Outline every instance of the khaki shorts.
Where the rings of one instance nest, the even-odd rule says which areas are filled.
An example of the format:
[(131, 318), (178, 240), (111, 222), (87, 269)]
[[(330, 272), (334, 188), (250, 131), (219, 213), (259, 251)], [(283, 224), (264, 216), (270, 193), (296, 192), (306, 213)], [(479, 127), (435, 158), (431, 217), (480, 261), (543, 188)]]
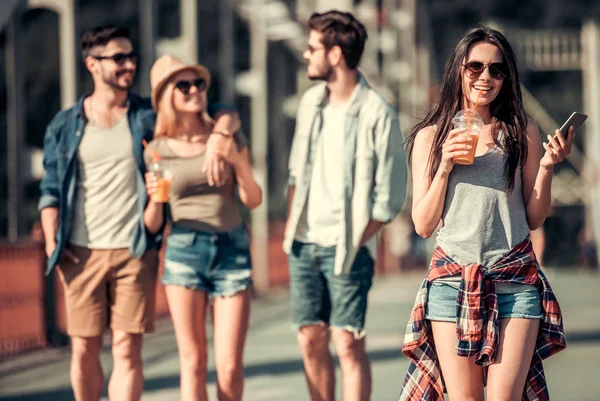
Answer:
[(63, 257), (57, 269), (64, 287), (67, 322), (67, 332), (70, 336), (89, 337), (102, 335), (109, 326), (113, 330), (120, 330), (130, 333), (146, 333), (154, 330), (156, 284), (158, 265), (158, 254), (156, 250), (147, 251), (140, 260), (131, 256), (128, 249), (98, 250), (72, 245), (68, 247), (79, 259), (78, 263), (72, 262), (69, 258)]

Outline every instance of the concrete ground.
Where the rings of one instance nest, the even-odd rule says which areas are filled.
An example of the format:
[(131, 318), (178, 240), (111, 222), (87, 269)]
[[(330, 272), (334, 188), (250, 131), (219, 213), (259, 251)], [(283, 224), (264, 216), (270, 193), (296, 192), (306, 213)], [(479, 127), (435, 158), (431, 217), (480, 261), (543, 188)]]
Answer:
[[(567, 349), (546, 361), (545, 367), (552, 401), (600, 401), (600, 316), (598, 309), (600, 302), (600, 276), (571, 270), (567, 272), (550, 270), (548, 274), (563, 310), (568, 343)], [(304, 380), (301, 358), (291, 326), (287, 291), (279, 289), (268, 296), (254, 301), (245, 357), (245, 401), (285, 400), (292, 401), (305, 401), (309, 399)], [(400, 352), (405, 326), (422, 276), (417, 274), (377, 278), (370, 294), (368, 322), (368, 348), (373, 368), (373, 401), (397, 400), (407, 366), (407, 360)], [(69, 350), (65, 348), (38, 351), (0, 361), (0, 400), (13, 401), (53, 401), (74, 400), (69, 384)], [(143, 401), (179, 400), (179, 364), (173, 331), (169, 318), (159, 321), (157, 332), (146, 337), (144, 349), (145, 383)], [(214, 365), (211, 360), (209, 368), (209, 398), (216, 401)], [(105, 347), (102, 354), (103, 367), (108, 376), (111, 369), (109, 348)]]

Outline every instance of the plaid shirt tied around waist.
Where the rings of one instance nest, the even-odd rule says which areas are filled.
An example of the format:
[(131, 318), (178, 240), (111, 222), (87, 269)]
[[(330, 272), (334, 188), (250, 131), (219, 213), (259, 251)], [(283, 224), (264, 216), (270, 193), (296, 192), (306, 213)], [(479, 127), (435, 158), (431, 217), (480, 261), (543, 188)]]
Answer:
[(430, 334), (429, 322), (425, 318), (428, 295), (428, 284), (436, 279), (461, 273), (460, 287), (456, 302), (457, 318), (456, 326), (457, 338), (457, 355), (465, 357), (474, 357), (477, 364), (487, 367), (494, 362), (499, 336), (498, 306), (495, 283), (506, 282), (535, 285), (542, 296), (543, 315), (533, 356), (522, 398), (523, 401), (550, 401), (542, 364), (542, 360), (566, 348), (561, 311), (555, 296), (546, 278), (537, 263), (530, 239), (527, 238), (516, 246), (498, 262), (486, 270), (480, 265), (463, 266), (457, 263), (439, 247), (435, 249), (427, 275), (417, 295), (405, 336), (402, 352), (411, 360), (400, 396), (400, 401), (444, 401), (444, 385), (435, 350)]

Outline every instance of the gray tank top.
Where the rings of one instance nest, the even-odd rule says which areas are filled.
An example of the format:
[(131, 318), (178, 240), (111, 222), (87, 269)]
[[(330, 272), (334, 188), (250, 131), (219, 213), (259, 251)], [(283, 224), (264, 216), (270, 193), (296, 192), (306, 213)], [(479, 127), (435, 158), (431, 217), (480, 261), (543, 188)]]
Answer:
[[(481, 264), (485, 267), (493, 265), (529, 235), (529, 230), (522, 190), (521, 168), (517, 168), (513, 191), (508, 191), (504, 171), (506, 156), (500, 148), (496, 147), (484, 155), (476, 157), (473, 164), (468, 166), (456, 164), (448, 179), (448, 185), (442, 218), (442, 226), (437, 235), (436, 242), (446, 253), (462, 265)], [(498, 283), (496, 291), (506, 293), (519, 292), (536, 287), (526, 285), (509, 283)], [(461, 276), (453, 276), (435, 280), (458, 288)]]

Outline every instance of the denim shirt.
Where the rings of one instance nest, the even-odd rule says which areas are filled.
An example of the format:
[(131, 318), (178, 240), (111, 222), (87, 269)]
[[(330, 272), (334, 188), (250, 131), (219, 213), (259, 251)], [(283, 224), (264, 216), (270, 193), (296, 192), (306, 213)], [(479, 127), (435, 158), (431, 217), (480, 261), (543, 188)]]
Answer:
[[(86, 122), (83, 111), (84, 96), (80, 98), (77, 104), (72, 108), (59, 112), (47, 127), (44, 139), (44, 154), (43, 163), (45, 174), (40, 183), (40, 197), (38, 205), (38, 211), (48, 207), (55, 207), (59, 209), (58, 226), (56, 237), (57, 246), (47, 262), (46, 274), (49, 274), (61, 258), (71, 232), (73, 211), (76, 198), (76, 184), (78, 172), (77, 151), (82, 139)], [(146, 249), (156, 249), (160, 244), (160, 235), (153, 236), (147, 232), (143, 219), (143, 214), (147, 201), (147, 197), (144, 178), (145, 170), (142, 140), (151, 141), (155, 122), (155, 114), (149, 100), (130, 92), (129, 97), (129, 108), (127, 114), (133, 145), (133, 154), (137, 168), (137, 181), (139, 222), (134, 231), (130, 251), (131, 255), (137, 258), (141, 258)]]
[[(339, 228), (339, 238), (336, 250), (334, 274), (348, 273), (358, 251), (362, 234), (371, 219), (388, 224), (398, 214), (405, 200), (407, 179), (407, 167), (402, 137), (396, 110), (371, 88), (361, 74), (359, 81), (350, 101), (346, 116), (344, 130), (344, 189), (343, 220)], [(289, 185), (296, 187), (283, 244), (284, 250), (289, 254), (293, 242), (301, 215), (307, 204), (310, 181), (316, 154), (316, 145), (321, 132), (323, 117), (322, 113), (328, 97), (327, 85), (323, 83), (310, 88), (302, 97), (297, 114), (295, 131), (289, 163)], [(366, 245), (372, 255), (375, 255), (376, 237), (372, 237)]]

